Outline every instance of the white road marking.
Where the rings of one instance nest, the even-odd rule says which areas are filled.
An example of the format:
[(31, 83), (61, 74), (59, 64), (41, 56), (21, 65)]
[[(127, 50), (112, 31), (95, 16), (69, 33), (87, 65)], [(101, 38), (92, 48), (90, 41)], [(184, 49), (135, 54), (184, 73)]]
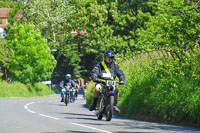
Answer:
[(47, 115), (41, 114), (38, 115), (43, 116), (49, 118), (56, 119), (54, 120), (59, 120), (59, 118), (52, 117)]
[(31, 110), (27, 109), (27, 111), (33, 113), (37, 113)]
[[(33, 111), (28, 108), (28, 106), (34, 103), (35, 102), (29, 102), (31, 103), (27, 103), (24, 107), (26, 110), (27, 111), (31, 113), (37, 113)], [(52, 119), (59, 120), (59, 119), (54, 117), (42, 114), (39, 114), (40, 116), (47, 117)], [(45, 101), (40, 101), (37, 103), (43, 103)]]
[(76, 123), (71, 123), (78, 126), (80, 126), (88, 128), (99, 131), (107, 133), (112, 133), (112, 132), (104, 130), (99, 129), (92, 127), (80, 124)]
[(24, 107), (27, 111), (28, 107), (26, 104)]
[(24, 107), (26, 110), (32, 113), (36, 113), (35, 112), (29, 109), (28, 108), (29, 105), (35, 103), (33, 102), (29, 102), (31, 103), (27, 103)]

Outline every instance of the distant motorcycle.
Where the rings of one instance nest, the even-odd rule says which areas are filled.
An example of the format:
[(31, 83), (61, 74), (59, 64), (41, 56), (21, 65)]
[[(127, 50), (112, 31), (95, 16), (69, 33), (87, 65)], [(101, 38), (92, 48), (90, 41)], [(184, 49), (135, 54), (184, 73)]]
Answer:
[(112, 80), (105, 80), (105, 83), (104, 81), (100, 81), (100, 82), (102, 86), (102, 88), (100, 88), (100, 93), (97, 103), (96, 110), (95, 110), (97, 117), (97, 119), (101, 120), (103, 117), (104, 116), (108, 122), (109, 121), (113, 118), (112, 117), (114, 109), (114, 89), (116, 85), (116, 83), (120, 83)]
[(64, 102), (66, 105), (66, 107), (69, 103), (70, 99), (70, 86), (65, 86), (66, 92), (64, 96)]

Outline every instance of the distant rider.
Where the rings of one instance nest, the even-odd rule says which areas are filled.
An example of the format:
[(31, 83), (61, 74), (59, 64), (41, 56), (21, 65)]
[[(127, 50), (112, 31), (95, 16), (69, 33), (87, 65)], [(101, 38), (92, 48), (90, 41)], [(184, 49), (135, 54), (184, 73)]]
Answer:
[[(91, 111), (95, 109), (96, 107), (97, 101), (98, 99), (101, 86), (101, 85), (102, 84), (98, 83), (98, 79), (103, 79), (101, 75), (110, 73), (112, 76), (111, 80), (114, 80), (117, 76), (119, 79), (119, 81), (120, 85), (124, 85), (125, 81), (125, 77), (123, 72), (118, 65), (114, 63), (114, 52), (111, 50), (106, 50), (104, 54), (104, 61), (103, 61), (95, 66), (92, 71), (92, 75), (91, 77), (94, 82), (96, 82), (95, 89), (93, 97), (93, 103), (90, 105), (89, 110)], [(117, 88), (115, 88), (114, 99), (114, 109), (116, 112), (120, 112), (120, 110), (116, 107), (117, 101), (119, 94), (119, 92)]]
[(88, 84), (88, 82), (86, 81), (84, 86), (82, 88), (83, 93), (83, 97), (85, 100), (87, 86)]
[[(72, 89), (76, 87), (76, 85), (72, 79), (71, 81), (71, 75), (70, 74), (66, 74), (65, 79), (64, 80), (60, 82), (60, 87), (62, 88), (61, 93), (61, 102), (65, 101), (64, 100), (64, 96), (66, 92), (66, 91), (70, 91), (70, 94), (72, 90)], [(69, 88), (66, 86), (69, 86), (70, 90), (66, 90), (66, 88)], [(72, 94), (69, 95), (72, 95), (71, 97), (73, 98), (73, 96)]]
[(73, 80), (76, 85), (75, 90), (75, 98), (77, 101), (78, 97), (78, 92), (79, 86), (78, 81), (79, 80), (75, 79)]

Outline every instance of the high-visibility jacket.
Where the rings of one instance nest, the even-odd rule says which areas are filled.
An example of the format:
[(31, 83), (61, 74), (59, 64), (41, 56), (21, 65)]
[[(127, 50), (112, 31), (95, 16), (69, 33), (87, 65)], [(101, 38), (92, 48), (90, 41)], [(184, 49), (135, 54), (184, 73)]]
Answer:
[[(102, 75), (104, 74), (102, 73), (108, 73), (106, 74), (110, 73), (112, 77), (112, 78), (109, 79), (113, 80), (117, 77), (118, 77), (120, 81), (124, 81), (125, 83), (125, 77), (123, 72), (120, 68), (119, 65), (118, 65), (113, 62), (112, 63), (109, 67), (107, 64), (108, 63), (102, 62), (98, 64), (93, 68), (93, 69), (91, 73), (91, 77), (94, 82), (98, 79), (104, 79)], [(108, 70), (105, 69), (107, 68), (103, 65), (106, 65)], [(109, 73), (108, 71), (109, 69)]]

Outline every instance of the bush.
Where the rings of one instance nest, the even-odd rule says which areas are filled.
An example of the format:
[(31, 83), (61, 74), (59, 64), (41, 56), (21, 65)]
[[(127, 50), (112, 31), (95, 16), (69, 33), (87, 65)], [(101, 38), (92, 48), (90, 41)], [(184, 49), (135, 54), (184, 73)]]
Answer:
[(27, 97), (38, 96), (42, 96), (52, 94), (54, 94), (54, 92), (50, 90), (50, 89), (47, 85), (40, 83), (35, 83), (34, 85), (28, 84), (26, 84), (26, 85), (19, 82), (17, 82), (9, 83), (4, 81), (0, 81), (0, 97)]
[(52, 94), (51, 89), (52, 88), (48, 88), (50, 87), (42, 83), (35, 83), (34, 86), (35, 90), (37, 95), (40, 96), (51, 94)]
[(7, 40), (8, 45), (9, 43), (10, 55), (9, 60), (6, 66), (6, 67), (9, 71), (9, 75), (8, 76), (12, 79), (16, 81), (20, 81), (22, 83), (33, 83), (41, 81), (50, 77), (53, 71), (56, 64), (56, 60), (54, 59), (53, 55), (49, 54), (50, 53), (50, 49), (47, 44), (47, 40), (43, 39), (39, 30), (35, 31), (35, 26), (30, 24), (19, 24), (21, 25), (13, 24), (8, 31), (6, 38)]
[(8, 83), (4, 81), (0, 81), (0, 97), (26, 97), (30, 95), (30, 93), (26, 85), (23, 84), (19, 82), (9, 83)]
[(95, 86), (95, 83), (93, 82), (89, 82), (88, 87), (87, 85), (86, 96), (86, 105), (90, 105), (92, 103)]
[[(153, 121), (187, 125), (191, 126), (200, 127), (200, 87), (200, 58), (199, 49), (197, 48), (190, 52), (182, 51), (180, 60), (175, 60), (171, 58), (161, 61), (153, 61), (147, 57), (144, 56), (138, 60), (134, 60), (124, 61), (120, 64), (121, 69), (123, 70), (126, 78), (125, 86), (118, 86), (120, 94), (118, 102), (118, 106), (121, 110), (120, 115), (126, 116), (130, 118)], [(87, 101), (91, 101), (91, 94), (94, 87), (91, 83), (88, 87), (87, 97)]]
[(192, 52), (186, 52), (182, 51), (182, 56), (180, 60), (175, 60), (171, 58), (164, 61), (156, 62), (151, 62), (149, 59), (145, 58), (138, 60), (133, 63), (129, 62), (120, 64), (125, 73), (126, 79), (126, 85), (120, 91), (119, 103), (118, 104), (121, 110), (121, 115), (123, 115), (135, 118), (142, 119), (153, 120), (161, 122), (168, 122), (195, 126), (200, 127), (200, 121), (199, 117), (200, 115), (199, 111), (200, 103), (200, 67), (200, 60), (199, 49), (197, 49)]

